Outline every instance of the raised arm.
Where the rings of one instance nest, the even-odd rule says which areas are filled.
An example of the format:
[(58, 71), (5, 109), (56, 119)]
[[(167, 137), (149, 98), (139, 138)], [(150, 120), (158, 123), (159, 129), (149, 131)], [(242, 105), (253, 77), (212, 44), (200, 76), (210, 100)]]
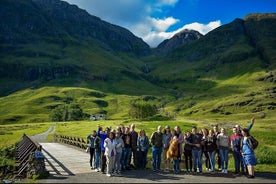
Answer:
[(254, 124), (255, 120), (254, 116), (251, 120), (251, 123), (249, 125), (246, 129), (249, 131), (250, 131)]

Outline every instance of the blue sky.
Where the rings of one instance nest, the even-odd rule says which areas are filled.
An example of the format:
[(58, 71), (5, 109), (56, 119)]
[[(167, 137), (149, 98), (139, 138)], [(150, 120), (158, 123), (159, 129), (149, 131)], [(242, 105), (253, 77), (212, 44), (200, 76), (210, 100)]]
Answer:
[(165, 39), (171, 38), (176, 33), (184, 29), (193, 29), (205, 34), (214, 29), (220, 26), (231, 22), (236, 18), (243, 18), (250, 13), (276, 13), (276, 0), (64, 0), (71, 4), (76, 4), (79, 8), (84, 9), (89, 13), (98, 17), (108, 22), (127, 28), (137, 36), (140, 37), (152, 47), (155, 47)]

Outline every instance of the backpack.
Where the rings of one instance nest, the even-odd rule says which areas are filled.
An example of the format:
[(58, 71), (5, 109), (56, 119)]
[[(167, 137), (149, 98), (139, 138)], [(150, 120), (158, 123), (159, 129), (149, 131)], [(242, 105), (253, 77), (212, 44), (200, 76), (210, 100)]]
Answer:
[(249, 140), (251, 144), (248, 145), (254, 150), (258, 147), (258, 142), (253, 136), (249, 136), (248, 138), (248, 142)]

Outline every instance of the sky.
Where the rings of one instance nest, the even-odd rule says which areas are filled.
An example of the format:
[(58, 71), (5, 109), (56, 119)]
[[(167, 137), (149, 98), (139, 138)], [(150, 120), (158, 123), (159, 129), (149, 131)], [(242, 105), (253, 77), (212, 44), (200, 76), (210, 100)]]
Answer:
[(62, 0), (76, 5), (80, 8), (85, 10), (90, 14), (98, 17), (105, 21), (128, 29), (134, 34), (142, 39), (153, 48), (160, 44), (163, 40), (171, 38), (175, 34), (184, 29), (191, 29), (199, 31), (203, 35), (220, 26), (231, 22), (236, 18), (243, 18), (250, 13), (276, 13), (276, 0)]

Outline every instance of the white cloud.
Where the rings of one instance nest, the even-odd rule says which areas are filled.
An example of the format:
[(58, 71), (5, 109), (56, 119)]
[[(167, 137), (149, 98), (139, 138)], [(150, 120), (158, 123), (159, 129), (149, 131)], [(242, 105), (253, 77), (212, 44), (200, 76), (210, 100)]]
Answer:
[(161, 19), (151, 18), (152, 24), (155, 29), (160, 32), (166, 31), (168, 28), (178, 22), (179, 22), (179, 20), (172, 17), (168, 17), (168, 18)]
[(126, 28), (128, 29), (137, 36), (140, 37), (152, 47), (155, 47), (165, 39), (171, 38), (175, 34), (180, 31), (184, 29), (193, 29), (198, 31), (203, 34), (205, 34), (215, 28), (221, 25), (221, 21), (214, 21), (207, 24), (202, 24), (197, 22), (185, 25), (179, 29), (174, 31), (168, 32), (167, 31), (170, 27), (181, 21), (173, 17), (165, 17), (161, 19), (151, 16), (155, 13), (161, 14), (167, 7), (171, 7), (175, 5), (179, 0), (124, 0), (64, 0), (72, 4), (76, 4), (80, 8), (85, 9), (89, 14), (97, 16), (106, 21)]
[(219, 20), (215, 21), (214, 21), (207, 23), (209, 24), (203, 24), (196, 22), (189, 24), (186, 25), (181, 28), (182, 29), (192, 29), (197, 31), (204, 35), (214, 29), (220, 26), (221, 25), (221, 21)]

